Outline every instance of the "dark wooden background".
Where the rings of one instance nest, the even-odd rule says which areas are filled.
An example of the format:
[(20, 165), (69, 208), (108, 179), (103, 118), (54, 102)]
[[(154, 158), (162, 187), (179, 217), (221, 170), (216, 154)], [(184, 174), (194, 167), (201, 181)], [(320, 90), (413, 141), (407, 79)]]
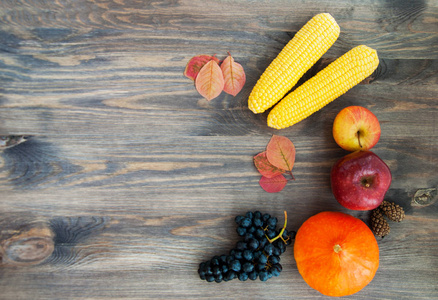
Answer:
[[(437, 203), (438, 89), (438, 3), (434, 0), (245, 1), (183, 0), (152, 1), (142, 0), (0, 0), (0, 136), (26, 135), (27, 141), (2, 151), (0, 157), (0, 244), (3, 254), (0, 270), (0, 299), (122, 299), (221, 298), (274, 299), (325, 298), (305, 284), (297, 270), (291, 246), (282, 257), (283, 273), (270, 281), (208, 283), (197, 278), (198, 263), (232, 248), (237, 240), (233, 217), (249, 210), (259, 210), (276, 215), (282, 220), (284, 209), (288, 212), (288, 229), (295, 230), (309, 217), (321, 211), (344, 211), (367, 221), (369, 213), (344, 210), (335, 200), (330, 190), (329, 177), (331, 165), (348, 152), (339, 148), (332, 138), (331, 125), (337, 113), (346, 106), (359, 105), (371, 109), (382, 123), (381, 139), (373, 150), (390, 166), (394, 179), (386, 198), (404, 207), (407, 218), (401, 223), (391, 223), (391, 235), (378, 240), (381, 253), (380, 267), (373, 281), (350, 299), (438, 299), (438, 207)], [(247, 98), (258, 77), (294, 34), (314, 15), (321, 12), (330, 12), (340, 24), (341, 36), (323, 58), (304, 78), (311, 76), (329, 60), (334, 59), (356, 45), (365, 44), (377, 50), (381, 63), (373, 76), (307, 119), (292, 127), (279, 131), (266, 127), (266, 114), (254, 115), (247, 108)], [(244, 68), (248, 79), (244, 88), (235, 98), (224, 93), (209, 103), (197, 93), (192, 82), (183, 76), (185, 65), (193, 55), (214, 53), (223, 60), (228, 50)], [(273, 133), (291, 138), (296, 147), (295, 179), (279, 194), (267, 194), (258, 185), (259, 177), (251, 158), (264, 149)]]

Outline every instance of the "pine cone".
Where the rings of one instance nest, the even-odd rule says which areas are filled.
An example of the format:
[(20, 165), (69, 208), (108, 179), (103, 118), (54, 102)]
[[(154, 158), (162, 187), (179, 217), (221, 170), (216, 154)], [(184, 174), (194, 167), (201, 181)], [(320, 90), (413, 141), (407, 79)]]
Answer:
[(371, 221), (371, 229), (375, 235), (379, 237), (383, 237), (389, 234), (390, 230), (389, 224), (388, 223), (384, 217), (381, 210), (379, 208), (372, 210)]
[(400, 222), (404, 219), (405, 215), (403, 208), (396, 204), (385, 200), (381, 204), (379, 208), (381, 209), (381, 210), (391, 221)]

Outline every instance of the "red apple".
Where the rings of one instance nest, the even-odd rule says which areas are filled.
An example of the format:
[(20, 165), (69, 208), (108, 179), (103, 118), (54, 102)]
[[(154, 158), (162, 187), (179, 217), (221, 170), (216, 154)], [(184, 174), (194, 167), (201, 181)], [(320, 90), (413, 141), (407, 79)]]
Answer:
[(381, 130), (379, 122), (376, 116), (369, 110), (360, 106), (350, 106), (341, 110), (336, 117), (333, 124), (333, 136), (337, 144), (342, 148), (348, 151), (364, 150), (368, 150), (375, 146), (375, 144), (379, 141)]
[(356, 151), (345, 156), (334, 164), (331, 171), (331, 186), (335, 199), (343, 206), (352, 210), (371, 210), (379, 206), (383, 200), (392, 180), (392, 176), (389, 167), (374, 153), (370, 151)]

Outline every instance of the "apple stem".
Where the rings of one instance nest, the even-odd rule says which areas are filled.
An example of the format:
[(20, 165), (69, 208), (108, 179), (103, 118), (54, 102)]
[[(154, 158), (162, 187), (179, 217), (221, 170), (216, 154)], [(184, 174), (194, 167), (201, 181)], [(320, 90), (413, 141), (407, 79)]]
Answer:
[(366, 178), (367, 179), (363, 179), (362, 182), (362, 183), (365, 188), (367, 188), (371, 187), (371, 184), (370, 179)]
[(361, 142), (360, 139), (360, 131), (357, 131), (358, 141), (360, 148), (362, 148)]

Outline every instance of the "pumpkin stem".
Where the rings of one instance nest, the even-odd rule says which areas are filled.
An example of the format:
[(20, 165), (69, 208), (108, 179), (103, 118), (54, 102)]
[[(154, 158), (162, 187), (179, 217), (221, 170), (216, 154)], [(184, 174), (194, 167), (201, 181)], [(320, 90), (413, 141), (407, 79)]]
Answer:
[(285, 229), (286, 229), (287, 221), (287, 213), (288, 212), (284, 211), (285, 219), (284, 225), (282, 229), (279, 234), (275, 237), (271, 239), (265, 234), (266, 237), (270, 243), (271, 243), (278, 239), (279, 238), (280, 238), (286, 243), (289, 238), (285, 240), (282, 236)]
[(340, 245), (338, 244), (336, 244), (333, 248), (335, 252), (336, 253), (340, 253), (338, 252), (342, 251), (342, 249)]

